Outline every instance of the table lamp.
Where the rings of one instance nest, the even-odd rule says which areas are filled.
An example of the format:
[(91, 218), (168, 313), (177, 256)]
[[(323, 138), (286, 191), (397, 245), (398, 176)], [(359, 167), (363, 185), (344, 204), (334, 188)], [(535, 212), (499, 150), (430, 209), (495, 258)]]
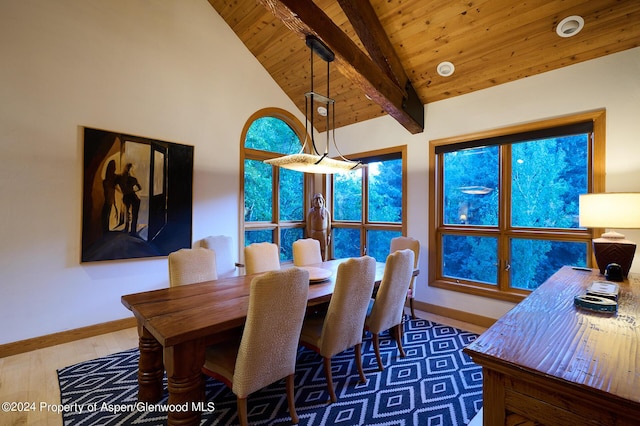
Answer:
[[(580, 227), (591, 228), (623, 229), (633, 229), (640, 228), (640, 193), (592, 193), (579, 195), (579, 221)], [(632, 263), (636, 248), (635, 243), (625, 239), (624, 235), (614, 231), (602, 233), (600, 238), (593, 239), (593, 250), (597, 265), (602, 275), (609, 264), (619, 264), (622, 270), (623, 277), (627, 277)]]

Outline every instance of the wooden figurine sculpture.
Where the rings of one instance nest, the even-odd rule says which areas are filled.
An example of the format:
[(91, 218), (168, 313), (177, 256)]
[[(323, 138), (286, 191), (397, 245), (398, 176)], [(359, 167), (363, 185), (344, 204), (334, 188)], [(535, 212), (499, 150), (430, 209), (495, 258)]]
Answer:
[(331, 220), (329, 211), (326, 209), (324, 197), (321, 193), (318, 193), (313, 196), (312, 205), (307, 216), (307, 237), (315, 239), (319, 241), (323, 261), (327, 260), (327, 251), (330, 241)]

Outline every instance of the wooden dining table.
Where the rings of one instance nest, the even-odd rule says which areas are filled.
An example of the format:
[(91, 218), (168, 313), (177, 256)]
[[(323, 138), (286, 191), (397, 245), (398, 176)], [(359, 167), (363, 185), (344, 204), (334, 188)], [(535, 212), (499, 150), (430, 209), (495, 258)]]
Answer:
[[(140, 355), (138, 377), (139, 386), (138, 401), (156, 404), (163, 396), (163, 377), (166, 370), (169, 393), (167, 411), (169, 425), (197, 425), (200, 421), (202, 404), (197, 403), (204, 400), (204, 383), (201, 372), (205, 357), (205, 348), (209, 345), (238, 336), (245, 321), (248, 309), (250, 284), (253, 278), (259, 274), (222, 278), (211, 281), (121, 296), (121, 301), (136, 317), (139, 336)], [(308, 305), (313, 306), (329, 301), (333, 293), (338, 265), (347, 259), (337, 259), (309, 266), (332, 272), (326, 280), (309, 282)], [(376, 285), (382, 280), (385, 264), (376, 262)]]

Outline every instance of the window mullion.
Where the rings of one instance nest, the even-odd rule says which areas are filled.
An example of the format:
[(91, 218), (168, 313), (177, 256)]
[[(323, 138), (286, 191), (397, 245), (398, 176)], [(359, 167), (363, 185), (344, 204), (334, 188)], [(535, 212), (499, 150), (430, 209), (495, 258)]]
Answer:
[(281, 247), (280, 236), (281, 233), (280, 228), (280, 189), (279, 191), (280, 183), (280, 167), (273, 167), (272, 180), (272, 210), (273, 214), (272, 217), (272, 221), (275, 225), (273, 239), (275, 244)]
[(499, 206), (500, 212), (498, 246), (499, 251), (498, 255), (499, 261), (498, 286), (501, 291), (508, 291), (510, 287), (510, 266), (512, 261), (509, 246), (509, 231), (511, 228), (511, 219), (512, 215), (511, 208), (511, 164), (511, 145), (502, 145), (500, 151), (500, 195)]
[(369, 175), (369, 167), (364, 167), (362, 174), (362, 206), (361, 208), (362, 214), (360, 230), (361, 238), (361, 254), (366, 255), (368, 252), (367, 229), (367, 225), (369, 222), (369, 193), (368, 189)]

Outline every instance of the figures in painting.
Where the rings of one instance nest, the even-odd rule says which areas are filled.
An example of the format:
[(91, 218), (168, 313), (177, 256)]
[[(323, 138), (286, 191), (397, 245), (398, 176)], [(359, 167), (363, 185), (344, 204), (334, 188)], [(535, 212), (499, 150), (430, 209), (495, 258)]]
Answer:
[(126, 212), (126, 220), (124, 232), (128, 232), (132, 235), (137, 234), (137, 226), (140, 204), (140, 200), (136, 193), (142, 189), (136, 177), (135, 178), (132, 174), (133, 163), (127, 163), (122, 174), (118, 179), (118, 183), (123, 195), (123, 201)]
[(116, 186), (118, 182), (119, 175), (116, 174), (116, 162), (113, 160), (109, 160), (104, 178), (102, 183), (103, 185), (104, 201), (101, 215), (103, 232), (107, 232), (110, 231), (110, 219), (112, 211), (114, 211), (117, 218), (118, 212), (115, 195), (116, 191)]

